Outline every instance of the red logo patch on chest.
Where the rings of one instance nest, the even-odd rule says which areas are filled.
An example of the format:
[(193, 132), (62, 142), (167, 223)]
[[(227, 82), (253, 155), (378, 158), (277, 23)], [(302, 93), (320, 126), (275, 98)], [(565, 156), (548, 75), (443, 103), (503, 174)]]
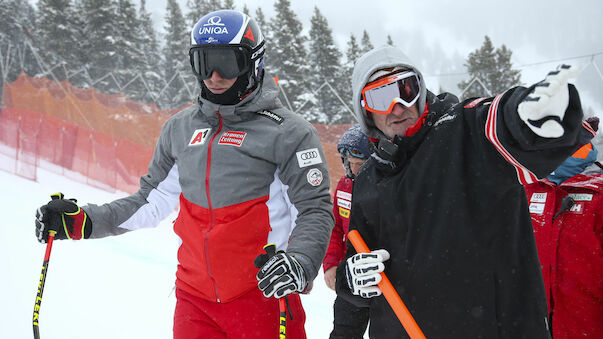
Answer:
[(235, 146), (240, 147), (242, 144), (245, 138), (247, 133), (243, 132), (233, 131), (227, 131), (223, 133), (218, 142), (218, 144), (222, 144)]

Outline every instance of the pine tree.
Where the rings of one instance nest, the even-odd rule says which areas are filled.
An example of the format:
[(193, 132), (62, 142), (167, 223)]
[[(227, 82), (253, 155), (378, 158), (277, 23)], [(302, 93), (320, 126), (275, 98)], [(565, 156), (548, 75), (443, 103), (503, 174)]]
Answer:
[[(53, 74), (58, 82), (67, 79), (68, 75), (63, 71), (67, 68), (74, 69), (78, 68), (80, 61), (77, 52), (79, 50), (77, 30), (74, 29), (75, 23), (71, 21), (74, 16), (74, 8), (71, 0), (39, 0), (37, 4), (38, 10), (37, 14), (36, 33), (35, 35), (37, 40), (36, 48), (44, 55), (44, 59), (48, 66), (53, 68)], [(67, 67), (53, 67), (61, 63)]]
[(93, 80), (88, 70), (89, 52), (85, 47), (89, 46), (86, 34), (86, 17), (80, 13), (84, 13), (84, 5), (81, 0), (75, 0), (72, 4), (72, 10), (68, 16), (68, 22), (75, 40), (74, 48), (71, 50), (73, 60), (69, 60), (69, 64), (70, 74), (68, 80), (73, 85), (82, 88), (87, 88), (92, 87)]
[(111, 75), (116, 70), (118, 63), (118, 52), (116, 48), (115, 42), (118, 38), (119, 33), (116, 28), (117, 6), (115, 0), (82, 0), (82, 7), (85, 25), (83, 31), (86, 38), (82, 43), (82, 48), (87, 52), (85, 56), (89, 73), (92, 78), (94, 87), (105, 93), (117, 93), (119, 90), (119, 86)]
[(291, 104), (293, 110), (298, 109), (312, 95), (307, 88), (309, 69), (306, 61), (307, 53), (305, 47), (306, 38), (302, 34), (302, 25), (293, 11), (289, 0), (277, 0), (274, 4), (276, 15), (272, 20), (270, 24), (270, 29), (272, 33), (272, 38), (266, 53), (270, 57), (268, 64), (270, 71), (279, 78), (279, 84), (286, 94), (286, 101)]
[(215, 11), (223, 9), (225, 9), (223, 5), (221, 0), (208, 0), (210, 12), (211, 11)]
[(392, 41), (391, 35), (388, 34), (387, 37), (387, 42), (386, 40), (387, 45), (392, 46), (394, 46), (393, 39)]
[(254, 19), (259, 26), (265, 38), (269, 36), (268, 31), (269, 33), (269, 25), (263, 12), (260, 6), (256, 10)]
[(347, 104), (351, 107), (353, 107), (352, 96), (352, 91), (351, 80), (355, 62), (362, 55), (362, 51), (358, 45), (356, 37), (352, 34), (350, 34), (350, 38), (347, 43), (345, 55), (347, 59), (343, 65), (344, 73), (342, 77), (342, 83), (346, 86), (343, 86), (343, 97)]
[(327, 20), (315, 5), (313, 17), (311, 18), (310, 41), (310, 48), (309, 61), (314, 66), (310, 76), (312, 88), (315, 90), (315, 105), (309, 110), (304, 107), (304, 115), (307, 120), (312, 122), (327, 123), (331, 123), (340, 122), (345, 111), (343, 105), (339, 100), (333, 90), (337, 90), (341, 85), (341, 52), (337, 49), (332, 36), (332, 31), (328, 24)]
[(168, 83), (167, 88), (163, 90), (160, 101), (163, 107), (176, 107), (181, 106), (192, 100), (195, 81), (190, 69), (188, 51), (190, 44), (190, 34), (183, 15), (177, 0), (168, 0), (166, 9), (165, 22), (165, 44), (163, 50), (164, 59), (163, 70), (163, 75)]
[(366, 30), (364, 30), (363, 33), (361, 40), (361, 49), (362, 53), (360, 54), (363, 54), (373, 49), (374, 47)]
[(499, 48), (495, 49), (489, 37), (485, 36), (484, 43), (480, 48), (469, 54), (465, 64), (471, 80), (459, 82), (458, 86), (463, 92), (462, 98), (491, 96), (504, 91), (510, 87), (520, 82), (520, 71), (512, 69), (511, 58), (512, 52), (503, 45)]
[(236, 6), (234, 5), (234, 1), (232, 0), (224, 0), (224, 1), (221, 8), (225, 9), (229, 9), (234, 10)]
[(26, 2), (21, 0), (0, 0), (0, 16), (2, 19), (2, 24), (0, 24), (0, 109), (2, 106), (2, 92), (5, 80), (7, 82), (14, 81), (22, 71), (29, 75), (35, 75), (40, 69), (30, 52), (25, 47), (24, 42), (27, 42), (35, 47), (36, 39), (32, 36), (33, 28), (35, 24), (34, 18), (36, 17), (34, 8)]
[(118, 0), (118, 4), (116, 16), (116, 27), (118, 35), (114, 43), (117, 51), (116, 69), (114, 75), (121, 86), (126, 86), (123, 90), (128, 97), (140, 100), (145, 96), (146, 90), (142, 82), (133, 82), (132, 80), (137, 77), (145, 61), (144, 49), (141, 49), (142, 43), (142, 37), (141, 30), (142, 24), (137, 15), (136, 9), (131, 0)]
[(192, 28), (197, 22), (203, 16), (211, 11), (210, 5), (208, 0), (187, 0), (187, 7), (189, 10), (186, 16), (188, 27)]
[(246, 2), (243, 6), (242, 12), (247, 15), (250, 16), (250, 12), (249, 7), (248, 9)]
[(187, 0), (187, 7), (189, 10), (186, 16), (188, 27), (192, 28), (197, 22), (200, 18), (213, 11), (224, 9), (234, 9), (234, 4), (232, 0), (225, 0), (224, 4), (219, 0)]
[(349, 71), (353, 71), (354, 64), (358, 58), (363, 54), (362, 50), (358, 44), (357, 41), (356, 37), (352, 34), (350, 34), (350, 38), (348, 41), (346, 51), (346, 62), (344, 66), (349, 67)]
[(497, 93), (504, 91), (509, 88), (516, 85), (520, 85), (521, 72), (518, 70), (513, 70), (511, 60), (512, 52), (504, 44), (496, 50), (497, 63), (498, 67), (494, 74), (492, 75), (491, 80), (494, 84), (493, 87)]
[(154, 102), (163, 86), (165, 85), (165, 81), (159, 71), (162, 64), (162, 56), (159, 50), (159, 45), (156, 32), (154, 28), (152, 19), (150, 14), (146, 9), (146, 0), (141, 0), (138, 16), (140, 23), (140, 32), (146, 32), (142, 36), (139, 42), (139, 50), (144, 51), (142, 64), (138, 68), (138, 73), (142, 76), (146, 90), (145, 95), (140, 100), (144, 102)]

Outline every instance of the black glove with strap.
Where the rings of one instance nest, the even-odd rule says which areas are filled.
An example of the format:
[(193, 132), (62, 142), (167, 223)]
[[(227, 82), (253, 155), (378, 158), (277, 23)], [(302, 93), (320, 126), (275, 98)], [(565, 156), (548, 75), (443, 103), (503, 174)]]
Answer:
[(46, 243), (48, 239), (48, 231), (56, 231), (55, 239), (69, 239), (76, 240), (89, 238), (92, 232), (92, 223), (85, 212), (77, 204), (77, 200), (73, 199), (64, 199), (63, 193), (56, 193), (51, 195), (52, 200), (47, 204), (37, 209), (35, 222), (36, 228), (36, 235), (39, 242)]
[(300, 293), (304, 291), (308, 284), (302, 267), (294, 257), (282, 251), (276, 252), (276, 246), (272, 244), (264, 246), (265, 254), (260, 254), (254, 261), (255, 266), (260, 269), (256, 276), (259, 288), (267, 298), (273, 297), (281, 298), (291, 293)]

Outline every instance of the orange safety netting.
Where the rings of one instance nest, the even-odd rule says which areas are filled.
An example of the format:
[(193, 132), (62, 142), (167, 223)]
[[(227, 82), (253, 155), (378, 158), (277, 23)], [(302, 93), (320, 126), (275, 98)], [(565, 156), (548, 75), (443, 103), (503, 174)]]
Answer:
[(41, 167), (60, 174), (71, 173), (70, 178), (111, 191), (117, 189), (128, 192), (137, 191), (139, 177), (145, 173), (154, 149), (127, 140), (115, 138), (101, 132), (60, 120), (52, 116), (22, 109), (3, 108), (0, 115), (0, 152), (2, 159), (0, 169), (31, 179), (36, 181), (36, 168)]
[(39, 78), (32, 78), (22, 73), (14, 82), (5, 84), (3, 94), (3, 108), (13, 108), (42, 113), (95, 131), (102, 132), (112, 137), (128, 140), (147, 147), (154, 147), (158, 135), (163, 124), (172, 114), (174, 110), (161, 110), (154, 104), (145, 104), (133, 102), (120, 94), (112, 95), (103, 94), (91, 89), (80, 89), (73, 86), (68, 81), (56, 82), (43, 77)]
[[(161, 110), (154, 104), (145, 104), (134, 102), (121, 95), (106, 95), (91, 89), (81, 89), (74, 87), (66, 81), (57, 82), (44, 78), (32, 78), (22, 74), (13, 82), (4, 84), (2, 107), (0, 115), (0, 169), (36, 180), (36, 168), (41, 166), (62, 174), (66, 172), (82, 174), (74, 176), (92, 185), (106, 189), (133, 192), (138, 188), (139, 177), (145, 173), (163, 123), (174, 113), (182, 109)], [(336, 147), (337, 141), (350, 125), (327, 125), (315, 124), (325, 151), (332, 192), (336, 186), (339, 179), (344, 173)]]

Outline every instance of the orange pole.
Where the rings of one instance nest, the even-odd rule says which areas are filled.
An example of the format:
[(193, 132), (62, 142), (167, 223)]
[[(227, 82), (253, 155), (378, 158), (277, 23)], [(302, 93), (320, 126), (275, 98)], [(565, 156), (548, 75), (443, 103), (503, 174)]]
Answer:
[[(426, 338), (411, 314), (405, 305), (389, 280), (383, 272), (380, 272), (382, 279), (378, 284), (378, 286), (411, 339), (424, 339)], [(348, 238), (358, 253), (371, 253), (368, 247), (357, 230), (351, 230), (348, 234)]]

